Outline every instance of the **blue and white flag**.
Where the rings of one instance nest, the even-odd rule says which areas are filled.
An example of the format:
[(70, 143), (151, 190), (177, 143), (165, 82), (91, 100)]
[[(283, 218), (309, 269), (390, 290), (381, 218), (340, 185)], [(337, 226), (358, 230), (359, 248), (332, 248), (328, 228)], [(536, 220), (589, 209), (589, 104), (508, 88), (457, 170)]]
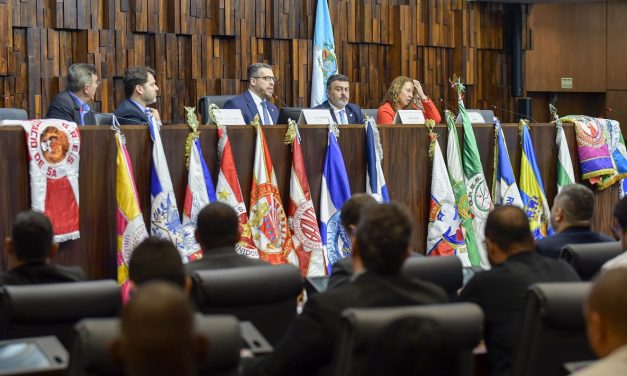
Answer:
[(337, 61), (335, 52), (333, 32), (327, 1), (328, 0), (318, 0), (317, 5), (313, 44), (313, 62), (311, 92), (311, 100), (310, 107), (314, 107), (321, 104), (327, 99), (326, 90), (326, 83), (328, 78), (332, 75), (337, 73)]
[(517, 184), (514, 175), (509, 156), (502, 128), (499, 119), (495, 117), (494, 124), (496, 137), (495, 144), (495, 157), (494, 176), (492, 196), (494, 197), (494, 204), (499, 205), (513, 205), (522, 208), (523, 204)]
[(185, 229), (181, 224), (175, 196), (173, 190), (172, 183), (159, 132), (159, 128), (150, 123), (149, 128), (151, 137), (153, 141), (153, 146), (151, 170), (151, 235), (163, 239), (171, 241), (178, 249), (184, 262), (188, 262), (188, 257), (199, 251), (199, 247), (194, 238), (194, 232)]
[(383, 158), (383, 151), (380, 140), (378, 129), (372, 117), (369, 117), (366, 123), (366, 160), (367, 164), (366, 173), (366, 192), (374, 197), (379, 202), (390, 202), (387, 186), (381, 165), (381, 161)]
[(334, 131), (330, 129), (328, 136), (328, 147), (323, 172), (320, 197), (320, 230), (322, 241), (326, 267), (329, 273), (333, 264), (343, 258), (347, 257), (351, 251), (351, 245), (350, 238), (341, 224), (340, 217), (340, 211), (342, 206), (351, 196), (350, 186), (342, 154), (338, 144)]

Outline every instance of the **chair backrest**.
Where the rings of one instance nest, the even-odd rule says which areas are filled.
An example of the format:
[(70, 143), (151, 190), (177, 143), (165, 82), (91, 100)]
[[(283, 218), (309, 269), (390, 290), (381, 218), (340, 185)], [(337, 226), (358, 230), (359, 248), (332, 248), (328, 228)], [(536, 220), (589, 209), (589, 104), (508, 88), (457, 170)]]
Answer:
[[(409, 318), (420, 320), (428, 320), (434, 323), (437, 330), (437, 334), (446, 345), (446, 356), (448, 361), (457, 363), (452, 368), (457, 370), (459, 375), (472, 375), (474, 358), (473, 350), (479, 343), (482, 337), (484, 316), (480, 307), (473, 303), (456, 303), (450, 304), (400, 307), (374, 308), (354, 308), (345, 310), (342, 315), (340, 329), (334, 361), (336, 376), (359, 375), (366, 374), (370, 353), (384, 342), (386, 346), (390, 346), (400, 339), (404, 341), (403, 334), (383, 339), (381, 335), (388, 326), (398, 320)], [(427, 349), (424, 355), (423, 361), (434, 355)], [(435, 347), (432, 351), (443, 351)], [(385, 359), (374, 359), (378, 362)]]
[(28, 120), (28, 114), (26, 110), (17, 108), (0, 108), (0, 121), (3, 120)]
[(94, 116), (95, 121), (95, 125), (106, 125), (108, 126), (113, 125), (113, 114), (111, 113), (95, 113)]
[(596, 359), (587, 342), (582, 306), (590, 286), (590, 282), (571, 282), (569, 283), (540, 283), (531, 286), (528, 291), (520, 328), (519, 340), (514, 351), (514, 359), (511, 376), (539, 375), (562, 375), (563, 365), (567, 362)]
[(298, 107), (285, 107), (281, 108), (277, 122), (277, 124), (288, 124), (288, 120), (290, 119), (294, 121), (294, 122), (298, 122), (302, 108)]
[(118, 315), (121, 309), (121, 299), (119, 287), (115, 281), (110, 280), (49, 284), (10, 286), (0, 286), (0, 338), (5, 339), (40, 336), (55, 335), (66, 348), (72, 345), (73, 325), (84, 318), (95, 317), (114, 317)]
[[(107, 319), (86, 319), (79, 322), (75, 327), (75, 338), (72, 348), (68, 376), (120, 376), (124, 374), (118, 363), (115, 362), (109, 349), (110, 344), (120, 335), (120, 325), (118, 317)], [(196, 315), (195, 320), (197, 333), (205, 335), (209, 340), (209, 351), (198, 367), (198, 374), (208, 374), (222, 376), (235, 376), (239, 365), (241, 344), (239, 321), (234, 316), (224, 315), (206, 316)]]
[[(378, 109), (362, 109), (362, 114), (365, 115), (369, 116), (374, 118), (376, 123)], [(365, 117), (364, 115), (364, 119), (365, 121)]]
[(215, 95), (213, 96), (204, 96), (199, 99), (198, 106), (198, 111), (201, 116), (201, 124), (205, 125), (209, 124), (210, 120), (209, 111), (209, 105), (212, 103), (216, 104), (219, 108), (223, 108), (226, 101), (236, 96), (234, 95)]
[(463, 268), (461, 260), (457, 256), (453, 256), (411, 257), (407, 258), (403, 265), (402, 270), (403, 274), (408, 277), (419, 279), (433, 283), (443, 288), (449, 294), (456, 294), (458, 290), (462, 287), (463, 281)]
[(577, 272), (583, 281), (588, 281), (593, 278), (603, 265), (607, 261), (619, 255), (623, 250), (621, 242), (606, 242), (602, 243), (580, 244), (570, 244), (563, 247), (561, 251), (560, 258), (569, 263)]
[(192, 298), (198, 310), (206, 314), (233, 314), (241, 321), (250, 321), (269, 342), (274, 346), (283, 335), (296, 313), (297, 298), (303, 289), (303, 280), (297, 268), (290, 265), (273, 265), (197, 271), (192, 277), (194, 284), (192, 292)]

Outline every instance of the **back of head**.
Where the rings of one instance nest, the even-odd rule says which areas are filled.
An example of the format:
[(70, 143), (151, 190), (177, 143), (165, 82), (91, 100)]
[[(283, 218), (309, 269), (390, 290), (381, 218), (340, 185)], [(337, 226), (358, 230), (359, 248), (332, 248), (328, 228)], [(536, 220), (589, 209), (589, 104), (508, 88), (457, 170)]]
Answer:
[(564, 186), (555, 199), (554, 206), (556, 206), (563, 210), (566, 221), (591, 221), (594, 213), (594, 193), (586, 186), (579, 184), (571, 184), (571, 185)]
[(166, 281), (182, 288), (186, 287), (186, 277), (180, 254), (176, 248), (170, 241), (159, 239), (154, 237), (150, 237), (138, 245), (134, 250), (129, 262), (129, 278), (136, 286), (140, 286), (149, 281), (157, 280)]
[(92, 83), (92, 75), (97, 75), (97, 71), (94, 65), (82, 63), (71, 65), (68, 71), (67, 78), (67, 89), (72, 92), (78, 92), (82, 90), (86, 85)]
[(375, 204), (376, 200), (370, 195), (365, 193), (358, 193), (353, 195), (350, 199), (345, 202), (341, 209), (340, 218), (341, 216), (341, 222), (343, 226), (347, 232), (349, 231), (351, 226), (356, 226), (359, 221), (362, 208), (369, 204)]
[(12, 240), (14, 253), (18, 260), (25, 262), (43, 261), (49, 256), (50, 250), (53, 243), (53, 229), (50, 220), (42, 213), (30, 210), (21, 212), (16, 216), (12, 230)]
[(408, 255), (413, 229), (413, 222), (406, 207), (398, 202), (379, 204), (371, 204), (364, 207), (361, 212), (361, 216), (356, 231), (356, 244), (359, 250), (359, 255), (363, 264), (367, 271), (383, 275), (395, 274), (399, 272), (404, 261)]
[(186, 375), (192, 375), (195, 367), (193, 311), (184, 293), (176, 287), (166, 282), (151, 282), (142, 286), (124, 308), (121, 321), (121, 357), (128, 375), (133, 376)]
[(402, 89), (404, 85), (408, 82), (413, 84), (413, 80), (409, 77), (405, 76), (398, 76), (393, 80), (384, 97), (383, 102), (389, 102), (395, 110), (399, 109), (399, 105), (398, 96)]
[(497, 206), (488, 216), (485, 228), (485, 238), (490, 240), (496, 244), (504, 253), (510, 254), (513, 248), (531, 250), (534, 248), (534, 239), (530, 229), (528, 219), (522, 209), (518, 207), (509, 205), (505, 206)]
[(151, 68), (146, 66), (138, 67), (129, 68), (126, 72), (123, 81), (125, 94), (127, 98), (130, 98), (133, 94), (137, 85), (145, 85), (148, 81), (148, 74), (150, 74), (154, 77), (156, 77), (156, 71)]
[(197, 235), (198, 241), (205, 252), (213, 248), (229, 246), (234, 247), (240, 238), (239, 227), (239, 220), (236, 213), (231, 206), (221, 202), (212, 202), (201, 210), (198, 216), (197, 223)]
[(600, 275), (594, 282), (588, 296), (586, 305), (588, 312), (597, 312), (599, 316), (605, 319), (608, 329), (615, 335), (621, 338), (626, 345), (627, 343), (627, 295), (624, 291), (625, 286), (627, 286), (627, 268), (615, 268), (607, 271)]

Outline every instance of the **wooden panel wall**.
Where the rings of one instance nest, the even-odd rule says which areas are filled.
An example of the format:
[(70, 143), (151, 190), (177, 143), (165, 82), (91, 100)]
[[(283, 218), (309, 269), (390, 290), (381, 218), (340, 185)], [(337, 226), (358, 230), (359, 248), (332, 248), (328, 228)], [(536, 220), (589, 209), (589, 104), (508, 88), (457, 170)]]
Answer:
[[(1, 106), (29, 108), (31, 118), (44, 115), (52, 97), (65, 87), (66, 72), (70, 64), (80, 62), (95, 63), (103, 83), (97, 95), (94, 110), (110, 113), (123, 98), (122, 78), (127, 67), (149, 65), (157, 70), (157, 84), (161, 88), (157, 106), (165, 123), (180, 123), (184, 120), (183, 105), (194, 105), (201, 95), (237, 94), (246, 87), (246, 67), (253, 62), (272, 63), (276, 75), (280, 80), (275, 89), (280, 100), (289, 106), (309, 106), (313, 28), (317, 0), (64, 0), (0, 0), (0, 94), (9, 97), (0, 101)], [(468, 83), (467, 108), (486, 107), (493, 104), (511, 109), (508, 62), (503, 49), (503, 5), (468, 3), (464, 0), (329, 0), (340, 71), (352, 80), (352, 100), (366, 108), (378, 107), (388, 85), (396, 75), (408, 75), (423, 81), (425, 89), (432, 98), (441, 97), (454, 102), (448, 79), (456, 72)]]

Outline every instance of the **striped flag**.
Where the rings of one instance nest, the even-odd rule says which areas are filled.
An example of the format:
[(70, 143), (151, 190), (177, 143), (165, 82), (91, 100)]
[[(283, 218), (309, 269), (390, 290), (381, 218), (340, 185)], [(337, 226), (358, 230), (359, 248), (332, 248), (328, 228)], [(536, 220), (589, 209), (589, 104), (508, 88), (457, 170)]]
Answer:
[(549, 107), (556, 126), (556, 143), (558, 150), (558, 156), (556, 176), (558, 193), (564, 186), (576, 183), (575, 182), (574, 171), (569, 149), (563, 128), (563, 125), (561, 120), (557, 114), (557, 110), (554, 106), (550, 104)]
[(325, 257), (327, 270), (329, 274), (334, 263), (348, 256), (351, 251), (351, 245), (350, 238), (341, 224), (340, 217), (340, 211), (342, 206), (351, 196), (350, 186), (342, 154), (338, 144), (335, 131), (339, 133), (336, 127), (330, 126), (328, 134), (328, 146), (323, 171), (320, 198), (320, 230)]
[(335, 52), (333, 32), (327, 1), (328, 0), (318, 0), (317, 3), (313, 45), (313, 62), (311, 92), (311, 100), (310, 107), (314, 107), (322, 103), (327, 99), (326, 90), (326, 83), (328, 78), (332, 75), (337, 73), (337, 61)]
[(379, 202), (389, 202), (390, 200), (385, 179), (381, 165), (381, 161), (383, 158), (383, 149), (380, 140), (379, 131), (373, 117), (368, 117), (365, 127), (366, 139), (366, 160), (367, 164), (366, 171), (366, 192), (374, 197)]
[(507, 148), (502, 128), (498, 118), (494, 118), (495, 136), (495, 161), (493, 187), (492, 194), (494, 198), (494, 203), (498, 205), (514, 205), (522, 208), (523, 204), (518, 187), (516, 183)]

